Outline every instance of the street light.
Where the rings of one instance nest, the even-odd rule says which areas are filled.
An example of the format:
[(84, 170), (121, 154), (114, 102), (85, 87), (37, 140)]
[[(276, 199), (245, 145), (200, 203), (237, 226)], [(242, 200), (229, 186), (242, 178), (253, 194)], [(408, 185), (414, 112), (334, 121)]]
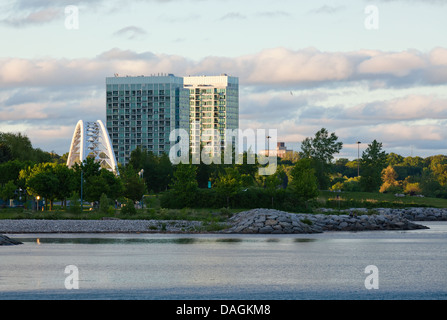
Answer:
[(268, 145), (267, 152), (267, 157), (269, 157), (269, 139), (272, 137), (270, 136), (265, 137), (267, 138), (267, 147)]
[(359, 158), (359, 147), (361, 143), (360, 141), (357, 141), (358, 149), (358, 159), (357, 163), (358, 169), (358, 178), (360, 176), (359, 173), (359, 167), (360, 163)]
[(39, 204), (40, 196), (38, 196), (36, 197), (37, 203), (37, 211), (39, 211)]

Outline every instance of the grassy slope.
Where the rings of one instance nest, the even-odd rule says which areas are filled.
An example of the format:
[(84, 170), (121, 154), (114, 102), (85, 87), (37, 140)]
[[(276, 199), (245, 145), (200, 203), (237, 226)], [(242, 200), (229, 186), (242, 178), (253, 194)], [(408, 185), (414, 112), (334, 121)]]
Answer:
[(409, 196), (401, 197), (395, 197), (394, 194), (371, 193), (363, 192), (341, 192), (341, 193), (326, 191), (321, 191), (318, 199), (318, 203), (324, 206), (324, 204), (327, 200), (331, 200), (337, 204), (338, 203), (337, 196), (339, 194), (341, 206), (343, 207), (343, 203), (348, 203), (346, 202), (361, 204), (372, 207), (387, 204), (390, 206), (418, 206), (442, 208), (447, 208), (447, 199), (422, 197), (413, 197)]

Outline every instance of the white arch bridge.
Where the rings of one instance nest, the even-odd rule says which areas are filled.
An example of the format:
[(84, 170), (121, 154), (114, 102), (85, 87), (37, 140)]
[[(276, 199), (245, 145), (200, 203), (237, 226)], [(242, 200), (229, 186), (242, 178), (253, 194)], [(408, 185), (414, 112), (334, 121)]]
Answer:
[(85, 122), (81, 119), (76, 125), (73, 136), (67, 161), (67, 166), (71, 168), (76, 163), (81, 163), (88, 157), (94, 158), (95, 161), (100, 163), (101, 167), (113, 172), (118, 175), (119, 174), (116, 160), (107, 130), (101, 120), (97, 120), (96, 122)]

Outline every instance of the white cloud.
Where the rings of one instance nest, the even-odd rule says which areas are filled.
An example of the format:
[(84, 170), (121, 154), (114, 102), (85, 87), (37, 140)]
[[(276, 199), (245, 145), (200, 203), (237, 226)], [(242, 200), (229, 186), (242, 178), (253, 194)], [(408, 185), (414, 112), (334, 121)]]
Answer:
[(122, 28), (114, 33), (114, 35), (119, 37), (123, 37), (129, 40), (135, 40), (133, 39), (143, 38), (147, 33), (145, 30), (139, 27), (133, 26), (129, 26)]
[[(240, 77), (241, 94), (240, 117), (241, 128), (269, 128), (278, 129), (279, 139), (291, 143), (298, 143), (308, 136), (312, 136), (323, 127), (337, 134), (342, 142), (369, 141), (376, 139), (393, 148), (409, 144), (423, 146), (437, 145), (447, 137), (443, 132), (442, 125), (447, 119), (447, 96), (443, 94), (424, 93), (423, 87), (446, 85), (447, 73), (435, 73), (438, 69), (447, 68), (447, 49), (436, 48), (426, 54), (418, 51), (384, 52), (376, 50), (361, 50), (353, 52), (323, 52), (315, 49), (291, 50), (284, 48), (275, 48), (233, 58), (208, 57), (199, 61), (193, 61), (182, 56), (125, 50), (114, 48), (90, 59), (65, 59), (43, 58), (36, 59), (0, 58), (0, 124), (1, 128), (22, 127), (33, 135), (29, 137), (41, 145), (47, 141), (48, 147), (42, 149), (64, 153), (63, 142), (70, 143), (72, 132), (59, 128), (74, 126), (79, 119), (102, 119), (105, 115), (104, 83), (106, 77), (118, 73), (122, 75), (147, 75), (161, 73), (173, 73), (179, 76), (202, 74), (219, 74), (223, 72)], [(373, 87), (381, 87), (384, 95), (364, 96)], [(403, 85), (409, 88), (417, 88), (417, 94), (401, 88), (389, 89), (394, 85)], [(54, 141), (51, 132), (60, 132)], [(61, 149), (55, 149), (54, 144), (56, 140)]]
[(361, 81), (366, 81), (373, 87), (400, 86), (410, 86), (418, 84), (438, 84), (447, 82), (447, 49), (437, 48), (427, 54), (416, 51), (386, 52), (361, 50), (356, 52), (324, 52), (311, 48), (295, 51), (280, 47), (261, 51), (255, 54), (231, 58), (209, 56), (197, 62), (178, 55), (157, 54), (150, 52), (137, 53), (129, 50), (112, 49), (90, 59), (60, 59), (46, 58), (36, 59), (4, 58), (0, 60), (0, 85), (7, 86), (52, 85), (56, 84), (77, 85), (102, 83), (105, 77), (116, 73), (128, 75), (143, 75), (166, 72), (179, 75), (214, 74), (226, 73), (239, 76), (243, 85), (294, 86), (315, 87)]

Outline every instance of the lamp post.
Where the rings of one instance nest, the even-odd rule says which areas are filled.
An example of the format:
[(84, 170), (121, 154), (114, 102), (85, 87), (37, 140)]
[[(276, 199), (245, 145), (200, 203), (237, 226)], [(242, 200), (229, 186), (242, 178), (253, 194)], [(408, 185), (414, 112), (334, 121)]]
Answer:
[(40, 196), (38, 196), (36, 197), (37, 203), (37, 210), (35, 211), (39, 211), (39, 204)]
[(81, 202), (81, 214), (83, 211), (83, 171), (81, 168), (81, 192), (80, 196)]
[(271, 137), (272, 136), (268, 136), (266, 137), (267, 139), (267, 157), (269, 157), (269, 141)]
[(358, 149), (358, 159), (357, 163), (358, 169), (358, 178), (360, 176), (359, 173), (359, 168), (360, 164), (359, 157), (359, 147), (361, 143), (360, 141), (357, 141)]

